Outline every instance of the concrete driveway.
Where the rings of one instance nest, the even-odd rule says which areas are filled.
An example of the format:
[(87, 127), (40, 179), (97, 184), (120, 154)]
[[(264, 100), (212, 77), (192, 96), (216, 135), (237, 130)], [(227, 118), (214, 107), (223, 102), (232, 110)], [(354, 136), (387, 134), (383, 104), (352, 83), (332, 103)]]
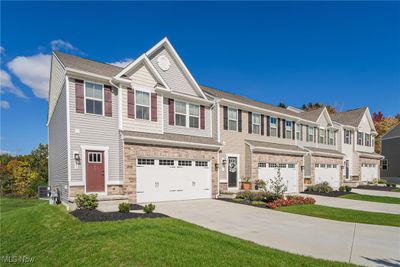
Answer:
[(156, 208), (157, 212), (164, 213), (172, 217), (176, 218), (236, 237), (252, 241), (259, 244), (294, 253), (326, 259), (371, 266), (395, 266), (400, 263), (400, 228), (383, 226), (349, 223), (322, 219), (292, 214), (248, 206), (217, 200), (200, 200), (157, 203)]

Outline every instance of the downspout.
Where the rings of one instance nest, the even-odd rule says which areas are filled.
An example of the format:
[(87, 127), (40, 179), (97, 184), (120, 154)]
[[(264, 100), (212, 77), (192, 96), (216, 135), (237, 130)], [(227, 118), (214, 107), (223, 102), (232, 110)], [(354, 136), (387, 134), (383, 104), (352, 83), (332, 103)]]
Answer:
[(219, 163), (220, 165), (220, 153), (222, 150), (220, 147), (217, 152), (217, 162), (218, 166), (217, 173), (217, 193), (216, 198), (218, 199), (220, 195), (220, 171), (219, 167), (220, 169)]

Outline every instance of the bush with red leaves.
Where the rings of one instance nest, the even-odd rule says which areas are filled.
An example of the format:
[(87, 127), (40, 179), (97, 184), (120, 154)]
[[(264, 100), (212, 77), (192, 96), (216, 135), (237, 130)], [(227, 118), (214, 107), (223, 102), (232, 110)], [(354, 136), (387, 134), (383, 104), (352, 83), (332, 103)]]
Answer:
[(271, 209), (274, 209), (278, 207), (296, 205), (315, 204), (315, 199), (311, 197), (306, 197), (295, 195), (290, 195), (292, 196), (287, 196), (285, 200), (285, 198), (281, 198), (272, 202), (267, 203), (266, 206)]

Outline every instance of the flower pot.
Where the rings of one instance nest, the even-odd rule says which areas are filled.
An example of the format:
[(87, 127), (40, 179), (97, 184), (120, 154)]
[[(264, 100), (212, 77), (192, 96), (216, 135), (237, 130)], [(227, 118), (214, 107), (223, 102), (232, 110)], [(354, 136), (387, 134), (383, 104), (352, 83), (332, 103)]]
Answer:
[(251, 183), (249, 182), (243, 182), (242, 185), (242, 189), (245, 190), (250, 190), (251, 188)]
[(255, 185), (255, 190), (259, 190), (259, 186), (257, 185)]

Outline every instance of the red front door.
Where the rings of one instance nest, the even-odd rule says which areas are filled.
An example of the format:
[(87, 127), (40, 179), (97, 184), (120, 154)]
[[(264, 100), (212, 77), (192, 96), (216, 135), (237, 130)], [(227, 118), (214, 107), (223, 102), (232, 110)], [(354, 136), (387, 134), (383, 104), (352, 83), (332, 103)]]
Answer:
[(86, 192), (105, 192), (105, 186), (104, 163), (104, 151), (86, 151)]

